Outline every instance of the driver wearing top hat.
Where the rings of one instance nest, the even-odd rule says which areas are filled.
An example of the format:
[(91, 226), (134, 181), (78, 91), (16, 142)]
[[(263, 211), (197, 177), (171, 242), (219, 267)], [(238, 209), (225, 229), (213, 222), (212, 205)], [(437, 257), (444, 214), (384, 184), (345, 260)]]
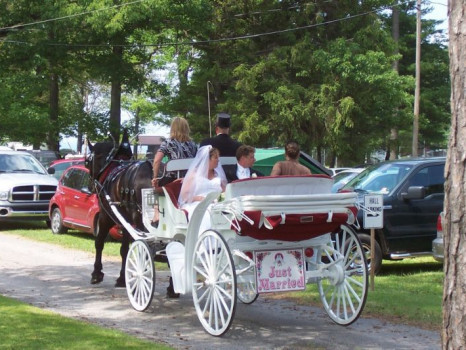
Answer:
[(220, 156), (225, 157), (235, 157), (237, 149), (241, 144), (233, 139), (229, 136), (230, 128), (230, 115), (226, 113), (218, 113), (217, 116), (216, 126), (215, 130), (217, 132), (215, 137), (205, 139), (200, 143), (200, 147), (208, 145), (211, 145), (219, 150)]

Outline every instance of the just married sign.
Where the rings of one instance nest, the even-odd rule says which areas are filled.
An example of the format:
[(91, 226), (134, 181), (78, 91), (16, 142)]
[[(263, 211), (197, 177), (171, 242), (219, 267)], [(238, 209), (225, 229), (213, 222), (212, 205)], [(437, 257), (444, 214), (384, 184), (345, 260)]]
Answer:
[(305, 289), (305, 275), (303, 249), (288, 249), (290, 250), (255, 251), (256, 273), (256, 284), (258, 293), (277, 292), (301, 290)]

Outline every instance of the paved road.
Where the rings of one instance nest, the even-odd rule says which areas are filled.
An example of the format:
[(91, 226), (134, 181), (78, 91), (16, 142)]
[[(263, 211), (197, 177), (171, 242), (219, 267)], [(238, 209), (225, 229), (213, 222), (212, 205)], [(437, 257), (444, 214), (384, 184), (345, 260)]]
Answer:
[(16, 236), (0, 233), (0, 294), (22, 300), (38, 307), (45, 308), (63, 315), (118, 329), (139, 337), (165, 343), (177, 349), (317, 349), (440, 349), (440, 337), (438, 333), (361, 317), (355, 324), (347, 327), (338, 326), (329, 319), (323, 308), (303, 307), (284, 301), (269, 300), (261, 296), (253, 305), (238, 304), (236, 315), (231, 328), (223, 337), (213, 337), (205, 333), (197, 318), (190, 295), (176, 300), (165, 298), (165, 289), (168, 283), (168, 275), (164, 272), (157, 273), (156, 293), (151, 306), (146, 312), (140, 313), (132, 309), (127, 298), (125, 289), (116, 289), (112, 286), (119, 272), (119, 260), (104, 260), (105, 281), (101, 284), (93, 286), (89, 284), (93, 261), (92, 255), (78, 251), (63, 249), (53, 245), (35, 242)]

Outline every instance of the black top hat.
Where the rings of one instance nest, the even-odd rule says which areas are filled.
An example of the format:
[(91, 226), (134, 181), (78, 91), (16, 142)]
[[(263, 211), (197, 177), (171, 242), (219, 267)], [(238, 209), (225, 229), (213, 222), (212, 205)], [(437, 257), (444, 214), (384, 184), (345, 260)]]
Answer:
[(230, 126), (230, 115), (226, 113), (220, 113), (218, 114), (217, 115), (217, 120), (216, 125), (221, 128), (229, 128)]

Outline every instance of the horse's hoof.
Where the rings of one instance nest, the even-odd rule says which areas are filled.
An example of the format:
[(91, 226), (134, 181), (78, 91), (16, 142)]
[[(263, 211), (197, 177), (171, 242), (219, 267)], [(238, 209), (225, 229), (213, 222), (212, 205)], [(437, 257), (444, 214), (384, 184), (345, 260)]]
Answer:
[(91, 279), (91, 284), (97, 284), (103, 281), (104, 277), (104, 273), (100, 272), (101, 273), (93, 273)]
[(117, 278), (119, 279), (116, 280), (115, 287), (120, 288), (126, 288), (126, 284), (124, 279)]

